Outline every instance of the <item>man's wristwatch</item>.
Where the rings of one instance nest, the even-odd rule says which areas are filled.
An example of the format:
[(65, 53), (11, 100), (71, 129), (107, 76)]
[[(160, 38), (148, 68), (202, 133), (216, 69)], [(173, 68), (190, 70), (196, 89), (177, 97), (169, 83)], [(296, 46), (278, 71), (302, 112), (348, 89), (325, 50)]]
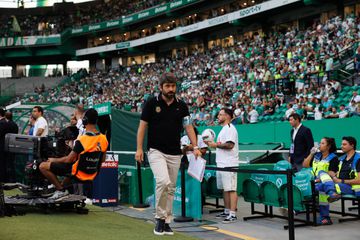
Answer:
[(198, 146), (194, 146), (193, 149), (195, 150), (199, 150), (199, 147)]

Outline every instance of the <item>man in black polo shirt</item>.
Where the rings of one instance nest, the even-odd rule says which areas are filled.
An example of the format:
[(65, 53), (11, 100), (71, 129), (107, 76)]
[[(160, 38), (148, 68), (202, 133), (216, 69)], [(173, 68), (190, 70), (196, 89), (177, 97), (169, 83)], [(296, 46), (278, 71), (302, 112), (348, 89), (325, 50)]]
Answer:
[(149, 99), (146, 103), (143, 109), (137, 135), (137, 149), (135, 159), (140, 162), (143, 161), (143, 142), (146, 130), (148, 127), (148, 142), (147, 146), (149, 163), (154, 175), (156, 182), (156, 225), (154, 230), (154, 234), (159, 235), (172, 235), (174, 234), (169, 225), (172, 219), (172, 208), (178, 172), (182, 155), (180, 147), (180, 140), (181, 132), (185, 129), (194, 149), (195, 156), (202, 156), (197, 145), (196, 136), (190, 119), (188, 107), (183, 101), (179, 100), (175, 97), (177, 80), (173, 73), (165, 73), (160, 80), (160, 87), (161, 93), (159, 96)]

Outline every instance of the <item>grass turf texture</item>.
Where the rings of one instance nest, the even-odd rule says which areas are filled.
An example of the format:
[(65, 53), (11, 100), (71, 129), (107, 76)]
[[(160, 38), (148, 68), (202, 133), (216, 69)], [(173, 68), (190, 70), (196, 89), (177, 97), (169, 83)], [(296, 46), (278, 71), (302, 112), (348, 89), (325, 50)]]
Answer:
[(40, 209), (39, 212), (31, 211), (23, 216), (17, 216), (0, 218), (0, 240), (82, 240), (113, 240), (125, 239), (138, 240), (158, 239), (163, 238), (175, 240), (185, 240), (194, 238), (178, 233), (173, 236), (154, 236), (153, 231), (154, 225), (144, 221), (145, 220), (131, 218), (117, 213), (111, 212), (96, 206), (86, 206), (90, 210), (88, 215), (84, 215), (73, 212), (66, 213), (58, 212), (54, 212), (50, 214), (43, 214)]

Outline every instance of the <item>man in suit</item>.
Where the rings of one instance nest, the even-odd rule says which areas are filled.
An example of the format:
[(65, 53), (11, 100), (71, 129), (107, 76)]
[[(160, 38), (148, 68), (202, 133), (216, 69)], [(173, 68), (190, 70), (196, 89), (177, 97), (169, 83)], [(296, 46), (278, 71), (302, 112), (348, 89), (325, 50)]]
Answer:
[(304, 160), (309, 154), (311, 149), (314, 145), (313, 135), (310, 129), (306, 127), (301, 124), (301, 118), (298, 114), (294, 113), (289, 116), (289, 122), (292, 128), (290, 135), (291, 139), (291, 143), (289, 157), (289, 161), (292, 165), (295, 170), (300, 171), (302, 168), (302, 164)]
[[(15, 156), (13, 153), (5, 152), (3, 156), (5, 157), (6, 165), (6, 169), (7, 173), (6, 178), (6, 182), (16, 182), (15, 163)], [(5, 135), (8, 133), (10, 133), (17, 134), (19, 129), (17, 124), (13, 121), (13, 116), (11, 112), (6, 112), (5, 114), (5, 118), (7, 122), (6, 124), (6, 128)]]
[(6, 159), (2, 156), (4, 156), (4, 143), (5, 139), (6, 129), (7, 122), (5, 118), (5, 110), (2, 108), (0, 108), (0, 182), (5, 182), (6, 170)]

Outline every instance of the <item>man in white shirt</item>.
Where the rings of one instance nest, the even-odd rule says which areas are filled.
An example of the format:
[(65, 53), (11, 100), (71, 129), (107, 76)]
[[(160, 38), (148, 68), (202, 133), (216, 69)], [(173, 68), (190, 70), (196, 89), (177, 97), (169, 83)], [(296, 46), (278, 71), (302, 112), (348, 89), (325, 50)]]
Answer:
[[(233, 116), (233, 110), (226, 108), (222, 108), (218, 115), (218, 123), (223, 127), (218, 136), (216, 142), (212, 142), (204, 141), (208, 146), (212, 148), (216, 148), (216, 161), (217, 167), (221, 168), (230, 167), (239, 167), (238, 144), (238, 133), (235, 127), (231, 123)], [(219, 189), (223, 189), (224, 204), (225, 206), (224, 212), (216, 216), (218, 218), (225, 218), (222, 223), (229, 223), (233, 222), (237, 220), (236, 214), (237, 202), (238, 198), (237, 193), (237, 173), (233, 172), (217, 171), (217, 186)]]
[(251, 123), (257, 123), (258, 121), (259, 114), (258, 113), (253, 107), (253, 106), (250, 105), (248, 108), (248, 121)]
[(288, 109), (287, 109), (285, 113), (285, 117), (286, 119), (284, 120), (288, 120), (288, 119), (292, 113), (295, 113), (295, 110), (293, 109), (293, 105), (289, 103), (287, 106)]
[(32, 115), (36, 121), (35, 121), (33, 133), (33, 136), (37, 136), (44, 137), (48, 136), (48, 124), (46, 120), (43, 116), (44, 112), (43, 108), (40, 106), (35, 106), (32, 111)]
[(78, 138), (80, 136), (81, 136), (85, 134), (85, 128), (82, 121), (83, 116), (85, 111), (84, 110), (84, 106), (81, 104), (80, 104), (76, 106), (74, 114), (77, 120), (76, 127), (78, 128), (79, 132)]
[(345, 105), (341, 104), (343, 105), (340, 105), (339, 119), (340, 118), (347, 118), (349, 115), (348, 111), (345, 109)]
[(353, 91), (353, 94), (351, 95), (353, 95), (350, 100), (349, 102), (349, 106), (351, 106), (351, 102), (354, 101), (355, 103), (359, 103), (360, 101), (360, 95), (358, 95), (357, 91)]

